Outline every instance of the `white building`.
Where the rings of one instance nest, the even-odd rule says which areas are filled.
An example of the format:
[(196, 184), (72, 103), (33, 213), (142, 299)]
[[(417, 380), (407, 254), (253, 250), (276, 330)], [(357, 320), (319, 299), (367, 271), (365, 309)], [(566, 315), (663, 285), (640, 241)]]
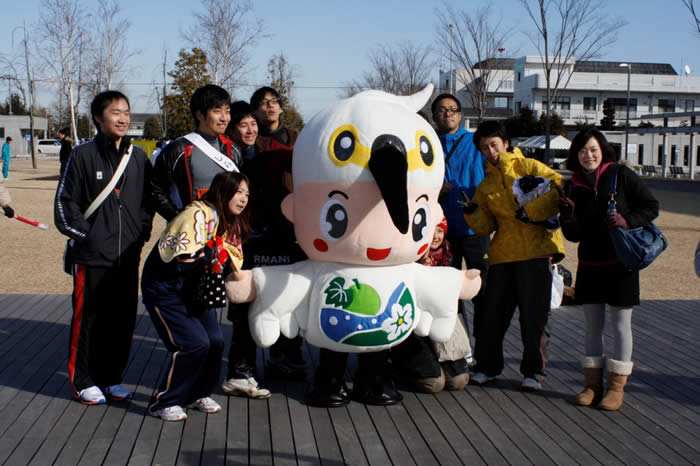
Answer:
[[(565, 125), (574, 127), (577, 123), (586, 122), (598, 125), (603, 117), (603, 103), (609, 99), (615, 107), (615, 119), (618, 124), (624, 123), (626, 116), (628, 69), (625, 62), (583, 61), (572, 59), (563, 65), (562, 84), (571, 76), (565, 88), (559, 90), (553, 106), (555, 111), (564, 121)], [(634, 120), (638, 115), (658, 113), (690, 112), (700, 108), (700, 77), (678, 75), (671, 65), (667, 64), (627, 62), (630, 66), (630, 119)], [(546, 85), (541, 56), (525, 56), (514, 61), (514, 75), (513, 112), (518, 113), (522, 107), (530, 107), (538, 118), (546, 104)], [(630, 126), (637, 126), (641, 121), (634, 121)]]

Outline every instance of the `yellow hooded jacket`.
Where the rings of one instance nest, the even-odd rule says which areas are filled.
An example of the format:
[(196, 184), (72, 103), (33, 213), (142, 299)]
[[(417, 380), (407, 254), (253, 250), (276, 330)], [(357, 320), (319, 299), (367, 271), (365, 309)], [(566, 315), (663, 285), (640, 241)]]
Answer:
[[(495, 231), (488, 251), (489, 265), (504, 263), (522, 261), (545, 256), (553, 256), (553, 262), (559, 262), (565, 255), (560, 228), (553, 232), (547, 232), (543, 226), (517, 220), (515, 214), (520, 207), (513, 192), (513, 184), (517, 178), (528, 175), (543, 177), (549, 179), (560, 188), (564, 178), (544, 164), (534, 159), (524, 157), (518, 148), (514, 148), (512, 153), (505, 152), (500, 154), (498, 166), (486, 162), (486, 176), (478, 187), (473, 200), (478, 206), (477, 210), (471, 214), (465, 214), (465, 220), (471, 229), (480, 236), (486, 236)], [(553, 186), (547, 193), (527, 203), (524, 208), (531, 221), (543, 221), (557, 214), (559, 193)]]

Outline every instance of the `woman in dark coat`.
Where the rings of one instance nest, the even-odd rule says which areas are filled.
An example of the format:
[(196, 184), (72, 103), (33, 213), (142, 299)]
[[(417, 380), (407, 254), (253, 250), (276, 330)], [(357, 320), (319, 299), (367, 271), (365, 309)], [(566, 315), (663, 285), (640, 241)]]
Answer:
[[(625, 385), (632, 370), (632, 345), (631, 318), (633, 307), (639, 304), (639, 272), (626, 270), (617, 259), (608, 231), (616, 227), (631, 229), (645, 225), (658, 216), (658, 202), (635, 173), (625, 166), (616, 164), (616, 155), (601, 132), (593, 129), (580, 132), (574, 139), (569, 151), (567, 166), (574, 174), (565, 187), (565, 195), (560, 198), (560, 217), (563, 234), (569, 241), (578, 242), (578, 266), (575, 286), (577, 302), (583, 304), (585, 317), (585, 356), (582, 361), (586, 388), (576, 396), (576, 404), (588, 406), (599, 402), (600, 409), (617, 410), (622, 405)], [(605, 361), (603, 349), (603, 332), (606, 316), (606, 305), (614, 339), (607, 361)], [(609, 189), (612, 174), (616, 169), (617, 173), (616, 212), (608, 213)], [(607, 392), (603, 398), (603, 365), (608, 371)]]

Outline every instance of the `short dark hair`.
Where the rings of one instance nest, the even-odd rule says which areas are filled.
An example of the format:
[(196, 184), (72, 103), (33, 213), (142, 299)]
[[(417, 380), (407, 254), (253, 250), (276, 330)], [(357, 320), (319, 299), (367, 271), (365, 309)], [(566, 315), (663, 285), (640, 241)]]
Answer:
[(70, 131), (68, 127), (67, 127), (60, 129), (58, 132), (65, 135), (69, 135), (70, 133)]
[(505, 126), (502, 122), (494, 120), (490, 120), (481, 122), (473, 136), (473, 141), (478, 151), (479, 149), (480, 139), (491, 137), (498, 137), (505, 143), (507, 142), (510, 146), (510, 141)]
[(272, 94), (275, 98), (280, 99), (280, 106), (281, 104), (281, 97), (278, 91), (273, 88), (268, 86), (264, 86), (256, 90), (251, 97), (250, 101), (250, 105), (252, 106), (254, 111), (259, 109), (261, 103), (267, 93)]
[(457, 97), (450, 93), (443, 93), (439, 95), (433, 100), (433, 101), (431, 105), (431, 112), (434, 116), (437, 108), (438, 102), (445, 98), (449, 98), (453, 100), (457, 103), (458, 109), (460, 112), (461, 110), (461, 103)]
[(255, 110), (251, 105), (244, 101), (237, 101), (231, 104), (231, 118), (229, 126), (234, 126), (238, 124), (243, 118), (250, 116), (257, 119), (255, 116)]
[(90, 107), (92, 120), (99, 133), (103, 132), (102, 131), (96, 119), (96, 115), (101, 117), (106, 107), (112, 102), (118, 100), (125, 100), (130, 109), (130, 103), (128, 97), (122, 92), (115, 90), (107, 90), (96, 95), (93, 100)]
[(12, 138), (9, 136), (7, 136), (6, 139), (6, 141), (12, 141)]
[(587, 143), (591, 138), (595, 138), (599, 144), (601, 149), (602, 157), (601, 163), (614, 162), (617, 160), (617, 156), (614, 150), (608, 142), (603, 133), (596, 129), (590, 128), (579, 132), (574, 138), (569, 149), (566, 165), (568, 170), (575, 172), (583, 170), (578, 159), (578, 153)]
[(231, 98), (229, 93), (220, 86), (212, 84), (207, 84), (195, 90), (190, 100), (190, 106), (191, 114), (196, 126), (199, 126), (199, 122), (196, 116), (197, 111), (201, 112), (204, 117), (210, 109), (232, 104), (231, 103)]

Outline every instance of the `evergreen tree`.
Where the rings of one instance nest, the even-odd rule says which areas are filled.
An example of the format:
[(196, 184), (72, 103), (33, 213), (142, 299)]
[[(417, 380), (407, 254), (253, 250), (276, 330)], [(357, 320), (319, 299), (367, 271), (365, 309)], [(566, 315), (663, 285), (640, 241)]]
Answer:
[(534, 112), (528, 107), (522, 107), (519, 114), (505, 120), (504, 124), (505, 124), (508, 134), (511, 138), (522, 137), (528, 137), (540, 134), (540, 126), (538, 121), (534, 116)]
[[(563, 121), (553, 109), (550, 116), (550, 136), (559, 135), (566, 136), (566, 129), (565, 125)], [(542, 112), (539, 119), (540, 133), (544, 135), (545, 131), (546, 117), (544, 112)]]
[(207, 57), (201, 49), (194, 48), (189, 52), (183, 49), (179, 53), (179, 58), (175, 65), (175, 69), (167, 73), (173, 80), (171, 87), (172, 93), (165, 97), (165, 106), (168, 117), (168, 125), (167, 138), (173, 139), (183, 135), (195, 128), (195, 123), (192, 118), (189, 106), (191, 96), (197, 88), (210, 83), (210, 77), (207, 73)]
[(160, 119), (156, 117), (152, 116), (145, 120), (144, 125), (144, 130), (143, 139), (159, 139), (162, 133)]
[[(12, 112), (13, 115), (29, 115), (29, 113), (25, 106), (24, 102), (19, 94), (13, 92), (11, 96)], [(10, 98), (6, 98), (4, 105), (0, 105), (0, 114), (5, 115), (9, 115), (9, 108)]]
[(614, 106), (610, 100), (606, 99), (603, 104), (603, 113), (604, 117), (601, 119), (600, 126), (600, 130), (613, 130), (615, 127), (615, 110)]

